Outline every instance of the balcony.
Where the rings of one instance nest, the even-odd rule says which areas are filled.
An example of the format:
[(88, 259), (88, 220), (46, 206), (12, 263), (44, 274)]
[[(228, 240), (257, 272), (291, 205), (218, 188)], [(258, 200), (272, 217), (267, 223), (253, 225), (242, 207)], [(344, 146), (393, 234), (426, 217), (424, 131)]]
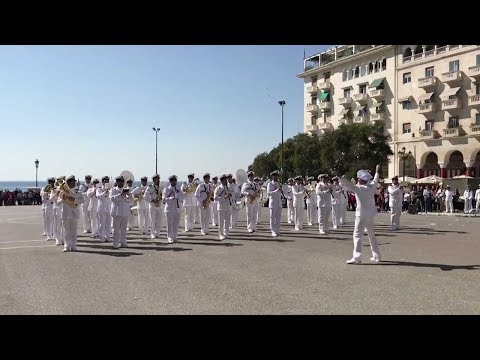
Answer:
[(339, 98), (338, 103), (340, 105), (347, 107), (351, 106), (352, 100), (352, 98), (350, 97), (342, 97), (344, 98)]
[(368, 121), (366, 116), (356, 116), (353, 118), (353, 122), (356, 123), (367, 123), (367, 121)]
[(480, 135), (480, 125), (471, 125), (470, 128), (471, 133), (473, 133), (475, 135)]
[(459, 71), (452, 71), (450, 72), (449, 72), (442, 74), (442, 81), (446, 83), (454, 82), (457, 81), (461, 80), (462, 76), (461, 72)]
[(436, 139), (439, 135), (437, 131), (435, 130), (422, 130), (418, 133), (420, 134), (420, 138), (424, 140)]
[(312, 84), (312, 85), (307, 87), (306, 90), (309, 93), (314, 94), (312, 93), (317, 93), (319, 92), (319, 88), (318, 88), (317, 84)]
[(436, 104), (434, 103), (425, 103), (419, 105), (417, 111), (420, 114), (428, 114), (432, 113), (436, 111)]
[(320, 102), (318, 105), (318, 109), (322, 111), (322, 112), (326, 111), (330, 111), (331, 107), (331, 103), (329, 102)]
[(383, 98), (385, 94), (385, 93), (384, 89), (371, 89), (369, 92), (370, 97), (376, 99)]
[(475, 66), (469, 67), (468, 72), (470, 77), (477, 78), (477, 79), (480, 78), (480, 65)]
[(318, 112), (318, 105), (314, 104), (307, 104), (306, 108), (307, 112), (309, 112), (313, 113)]
[(443, 136), (446, 137), (456, 137), (460, 136), (460, 127), (456, 127), (458, 128), (454, 128), (444, 129), (443, 132)]
[(331, 89), (331, 83), (329, 82), (323, 82), (321, 83), (317, 83), (317, 86), (320, 91), (328, 91), (328, 93)]
[(366, 103), (368, 100), (368, 94), (364, 93), (360, 93), (358, 94), (354, 94), (353, 96), (353, 100), (360, 103)]
[(318, 129), (318, 125), (307, 125), (306, 127), (306, 131), (311, 132), (316, 132)]
[(428, 77), (422, 78), (418, 80), (418, 87), (421, 88), (426, 88), (430, 87), (435, 86), (437, 82), (437, 78), (433, 76), (432, 77)]
[(320, 123), (318, 126), (318, 130), (319, 130), (324, 133), (327, 132), (333, 131), (333, 124), (332, 126), (331, 122), (326, 122), (324, 123)]
[(459, 102), (460, 104), (458, 97), (456, 97), (453, 99), (443, 100), (442, 103), (441, 109), (443, 110), (447, 110), (458, 109), (459, 107)]
[(371, 121), (385, 121), (386, 116), (385, 112), (380, 112), (382, 113), (372, 113), (370, 116)]
[(469, 96), (468, 101), (468, 105), (471, 106), (479, 106), (480, 104), (480, 95), (471, 95), (473, 96)]

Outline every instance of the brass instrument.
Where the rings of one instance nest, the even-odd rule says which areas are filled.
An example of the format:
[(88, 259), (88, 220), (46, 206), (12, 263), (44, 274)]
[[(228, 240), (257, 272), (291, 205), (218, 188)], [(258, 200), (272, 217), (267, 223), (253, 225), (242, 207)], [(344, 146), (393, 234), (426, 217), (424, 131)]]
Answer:
[(204, 202), (202, 208), (203, 206), (203, 210), (204, 209), (208, 208), (210, 204), (214, 199), (213, 200), (214, 192), (210, 191), (211, 192), (207, 193), (207, 198)]
[(255, 191), (254, 195), (249, 197), (250, 198), (249, 203), (250, 204), (252, 204), (260, 198), (261, 192), (261, 188), (262, 187), (258, 186), (259, 188)]
[(187, 185), (184, 191), (186, 195), (187, 194), (192, 193), (196, 191), (196, 186), (194, 182), (190, 182), (192, 183), (187, 183)]
[(45, 192), (43, 193), (50, 193), (51, 191), (52, 189), (53, 191), (54, 186), (50, 184), (47, 184), (43, 191)]
[(153, 203), (158, 207), (160, 204), (162, 200), (162, 194), (159, 190), (159, 187), (157, 188), (154, 183), (154, 185), (153, 186), (155, 191), (156, 197), (154, 201), (153, 199)]
[(145, 190), (141, 190), (140, 194), (134, 196), (134, 202), (137, 204), (139, 204), (141, 200), (143, 200), (145, 197), (146, 189), (148, 188), (143, 189)]
[(75, 198), (73, 197), (70, 189), (65, 181), (61, 179), (58, 179), (55, 183), (56, 190), (60, 193), (60, 197), (64, 202), (66, 204), (71, 208), (75, 208), (78, 204), (75, 203)]

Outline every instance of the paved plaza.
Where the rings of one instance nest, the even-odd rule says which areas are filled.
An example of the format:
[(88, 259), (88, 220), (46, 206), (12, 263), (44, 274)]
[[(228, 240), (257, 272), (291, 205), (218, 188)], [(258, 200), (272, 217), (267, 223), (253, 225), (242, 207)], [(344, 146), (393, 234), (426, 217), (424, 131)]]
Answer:
[(230, 238), (220, 242), (213, 227), (209, 236), (201, 237), (197, 223), (193, 233), (180, 233), (178, 244), (167, 244), (166, 238), (151, 240), (148, 235), (138, 235), (137, 230), (128, 232), (128, 248), (115, 250), (108, 244), (80, 235), (78, 244), (79, 252), (62, 253), (62, 248), (41, 236), (43, 230), (40, 206), (0, 207), (0, 314), (480, 314), (480, 218), (426, 215), (402, 215), (403, 230), (389, 232), (389, 214), (379, 214), (376, 219), (376, 230), (383, 261), (377, 264), (369, 261), (371, 254), (366, 237), (364, 237), (363, 265), (347, 265), (344, 261), (352, 257), (353, 212), (348, 212), (349, 224), (327, 235), (319, 236), (318, 227), (304, 227), (303, 231), (295, 232), (293, 226), (286, 224), (286, 209), (283, 209), (282, 234), (276, 238), (271, 237), (267, 222), (268, 209), (263, 208), (263, 223), (256, 234), (246, 233), (244, 211)]

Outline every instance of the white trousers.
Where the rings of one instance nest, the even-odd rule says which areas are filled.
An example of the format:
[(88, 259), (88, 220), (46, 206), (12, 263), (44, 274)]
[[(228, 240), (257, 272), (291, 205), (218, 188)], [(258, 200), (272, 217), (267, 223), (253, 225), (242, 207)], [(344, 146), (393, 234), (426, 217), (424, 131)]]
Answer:
[(400, 227), (400, 219), (402, 212), (402, 203), (395, 203), (390, 207), (391, 219), (391, 228), (394, 229), (399, 229)]
[(476, 212), (478, 213), (480, 210), (480, 200), (479, 198), (476, 202)]
[(227, 236), (229, 232), (231, 213), (230, 215), (231, 211), (230, 209), (228, 210), (217, 210), (219, 221), (218, 226), (219, 224), (218, 233), (219, 231), (219, 236), (223, 236), (221, 235)]
[(219, 216), (217, 208), (218, 204), (218, 202), (216, 201), (212, 201), (214, 202), (210, 203), (214, 205), (210, 205), (211, 209), (212, 223), (215, 227), (216, 224), (217, 226), (219, 222)]
[(179, 227), (181, 209), (179, 208), (178, 207), (176, 211), (170, 211), (165, 213), (166, 217), (167, 227), (167, 239), (176, 240), (177, 240)]
[(332, 204), (332, 213), (331, 211), (332, 219), (332, 223), (333, 227), (338, 228), (340, 225), (340, 204)]
[(53, 239), (54, 237), (54, 213), (53, 208), (45, 208), (44, 210), (43, 208), (44, 216), (44, 226), (45, 232), (47, 235), (47, 239)]
[(200, 208), (197, 204), (195, 207), (194, 205), (194, 223), (198, 223), (200, 218)]
[(257, 201), (255, 201), (251, 204), (250, 205), (248, 201), (247, 202), (245, 206), (246, 210), (246, 214), (247, 230), (251, 230), (256, 231), (256, 224), (258, 212), (258, 207), (259, 205)]
[(234, 210), (236, 209), (231, 208), (230, 213), (231, 211), (231, 221), (230, 228), (233, 228), (236, 224), (238, 220), (239, 212), (239, 210)]
[(465, 199), (464, 212), (466, 213), (470, 213), (472, 210), (472, 199)]
[(280, 206), (276, 206), (269, 209), (270, 211), (270, 228), (272, 232), (278, 235), (280, 231), (281, 213), (282, 208)]
[(135, 222), (135, 217), (132, 210), (131, 212), (130, 210), (130, 213), (128, 217), (128, 221), (127, 226), (131, 231), (133, 229)]
[(91, 232), (91, 224), (90, 213), (88, 210), (88, 204), (81, 204), (81, 207), (83, 218), (82, 217), (83, 223), (83, 227), (84, 231), (85, 231)]
[(185, 219), (184, 217), (185, 226), (184, 224), (185, 230), (186, 230), (190, 231), (193, 230), (193, 226), (195, 215), (195, 206), (186, 206), (184, 207), (185, 211)]
[(301, 230), (303, 227), (304, 208), (302, 205), (301, 205), (294, 208), (294, 219), (295, 229)]
[(47, 234), (47, 230), (46, 217), (46, 208), (42, 208), (43, 223), (44, 233), (45, 234)]
[(126, 231), (128, 219), (128, 216), (118, 216), (114, 215), (113, 217), (112, 215), (113, 221), (113, 244), (114, 246), (119, 244), (126, 245), (127, 242), (126, 237)]
[(99, 229), (98, 230), (98, 236), (102, 239), (106, 241), (110, 241), (110, 232), (111, 228), (110, 217), (111, 217), (109, 213), (105, 212), (101, 212), (97, 213)]
[(339, 218), (340, 224), (344, 224), (346, 223), (347, 215), (347, 204), (345, 203), (341, 203), (339, 209)]
[(290, 223), (294, 222), (294, 219), (295, 215), (294, 214), (293, 201), (287, 200), (287, 222)]
[(318, 216), (317, 212), (316, 203), (313, 201), (309, 203), (307, 203), (307, 223), (312, 224), (316, 224), (318, 221)]
[(449, 199), (451, 200), (446, 200), (445, 202), (446, 212), (454, 213), (453, 212), (453, 199)]
[(65, 243), (65, 234), (63, 225), (61, 209), (54, 209), (54, 236), (57, 241), (61, 243)]
[(319, 226), (319, 230), (320, 232), (325, 231), (323, 232), (327, 233), (329, 229), (329, 218), (331, 210), (331, 206), (325, 206), (323, 207), (319, 207), (318, 216)]
[(91, 226), (92, 234), (93, 236), (98, 235), (98, 227), (99, 229), (98, 222), (98, 216), (96, 210), (92, 210), (93, 211), (90, 211)]
[(200, 219), (201, 229), (202, 233), (209, 234), (209, 228), (211, 211), (209, 207), (205, 209), (202, 206), (200, 209)]
[(373, 218), (362, 218), (358, 216), (355, 219), (355, 226), (353, 235), (354, 247), (353, 254), (353, 258), (360, 261), (362, 249), (362, 239), (364, 231), (366, 228), (372, 254), (372, 256), (380, 258), (380, 254), (374, 231), (374, 225)]
[(62, 220), (65, 236), (64, 248), (68, 250), (76, 250), (77, 234), (77, 225), (78, 221), (75, 219), (63, 219), (63, 222)]
[(149, 220), (149, 213), (148, 208), (144, 207), (138, 209), (138, 227), (141, 234), (147, 233), (150, 221)]
[(257, 205), (256, 222), (256, 224), (260, 224), (261, 219), (261, 215), (263, 206), (263, 204), (259, 202)]
[(150, 206), (149, 212), (150, 212), (151, 225), (150, 232), (153, 235), (159, 236), (161, 231), (162, 219), (162, 210), (163, 210), (161, 206), (158, 207), (154, 206)]

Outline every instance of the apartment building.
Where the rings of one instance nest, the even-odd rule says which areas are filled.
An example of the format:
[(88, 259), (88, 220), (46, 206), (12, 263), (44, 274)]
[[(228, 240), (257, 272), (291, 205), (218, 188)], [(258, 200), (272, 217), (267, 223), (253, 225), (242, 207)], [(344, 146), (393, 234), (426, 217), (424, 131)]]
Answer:
[[(304, 132), (319, 136), (334, 129), (343, 123), (360, 122), (366, 123), (379, 121), (384, 124), (385, 133), (390, 134), (390, 145), (394, 154), (389, 160), (387, 176), (402, 175), (405, 166), (405, 175), (420, 177), (431, 175), (450, 177), (463, 174), (474, 176), (480, 174), (480, 47), (476, 45), (406, 45), (402, 46), (386, 45), (342, 45), (305, 59), (303, 72), (297, 76), (304, 79)], [(400, 152), (411, 154), (405, 162)]]

